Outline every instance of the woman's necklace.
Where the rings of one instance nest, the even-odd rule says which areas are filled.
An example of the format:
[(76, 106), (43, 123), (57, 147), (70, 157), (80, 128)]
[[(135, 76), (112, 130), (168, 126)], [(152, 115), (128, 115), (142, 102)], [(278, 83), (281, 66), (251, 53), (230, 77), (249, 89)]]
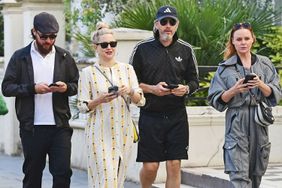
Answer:
[(107, 61), (109, 62), (103, 61), (98, 61), (99, 65), (103, 67), (109, 67), (109, 68), (114, 66), (116, 63), (113, 59), (112, 61)]

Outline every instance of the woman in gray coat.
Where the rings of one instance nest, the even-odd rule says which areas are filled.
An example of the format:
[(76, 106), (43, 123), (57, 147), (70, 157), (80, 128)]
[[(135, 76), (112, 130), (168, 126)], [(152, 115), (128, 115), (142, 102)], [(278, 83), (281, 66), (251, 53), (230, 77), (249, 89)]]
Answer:
[[(269, 142), (268, 127), (261, 126), (255, 123), (255, 107), (258, 101), (265, 101), (269, 106), (276, 106), (281, 98), (281, 89), (279, 85), (279, 77), (271, 61), (266, 57), (251, 53), (251, 48), (255, 41), (255, 37), (250, 23), (238, 23), (233, 26), (226, 48), (224, 56), (225, 61), (220, 64), (212, 81), (210, 86), (208, 98), (210, 105), (220, 112), (226, 110), (225, 129), (224, 157), (225, 173), (229, 174), (230, 180), (235, 188), (258, 188), (261, 182), (261, 179), (265, 172), (267, 167), (269, 158), (271, 143)], [(245, 77), (247, 74), (253, 74), (254, 78), (244, 83)]]

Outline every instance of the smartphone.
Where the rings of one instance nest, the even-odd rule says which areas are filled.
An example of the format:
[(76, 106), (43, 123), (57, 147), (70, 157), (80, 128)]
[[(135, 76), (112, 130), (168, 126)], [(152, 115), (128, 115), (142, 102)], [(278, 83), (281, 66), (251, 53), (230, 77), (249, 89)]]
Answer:
[(173, 89), (178, 88), (178, 84), (168, 84), (166, 87), (165, 85), (162, 87), (169, 89)]
[(118, 90), (118, 86), (112, 86), (108, 88), (108, 93), (116, 93)]
[(49, 87), (53, 86), (57, 86), (58, 88), (59, 85), (55, 83), (51, 83), (49, 86)]
[(256, 76), (255, 74), (250, 74), (246, 75), (244, 80), (243, 83), (244, 84), (248, 82), (249, 80), (253, 80)]

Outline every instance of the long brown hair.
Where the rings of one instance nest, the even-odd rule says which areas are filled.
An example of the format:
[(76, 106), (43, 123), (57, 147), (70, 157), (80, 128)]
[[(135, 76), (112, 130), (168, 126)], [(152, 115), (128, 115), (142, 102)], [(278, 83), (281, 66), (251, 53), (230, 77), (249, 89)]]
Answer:
[(233, 36), (235, 31), (236, 31), (243, 28), (246, 29), (247, 29), (251, 32), (254, 42), (256, 41), (256, 38), (252, 28), (250, 24), (248, 23), (236, 23), (232, 28), (231, 32), (230, 33), (229, 40), (227, 41), (225, 50), (224, 55), (224, 60), (228, 59), (229, 58), (237, 53), (235, 48), (232, 42)]

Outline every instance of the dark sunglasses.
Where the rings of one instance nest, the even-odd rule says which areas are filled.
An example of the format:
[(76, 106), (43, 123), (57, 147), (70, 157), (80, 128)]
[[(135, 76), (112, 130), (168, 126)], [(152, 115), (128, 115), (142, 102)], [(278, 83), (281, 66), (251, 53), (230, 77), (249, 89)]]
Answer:
[(37, 31), (38, 34), (40, 39), (43, 40), (47, 40), (49, 38), (51, 40), (55, 40), (57, 36), (56, 34), (52, 34), (48, 35), (42, 34)]
[(233, 30), (237, 30), (241, 28), (250, 29), (251, 29), (251, 24), (249, 23), (237, 23), (233, 25)]
[(167, 24), (168, 22), (171, 26), (175, 26), (177, 22), (178, 21), (172, 18), (164, 18), (159, 21), (162, 26), (168, 25)]
[(96, 44), (102, 46), (100, 47), (104, 49), (108, 47), (108, 45), (111, 45), (109, 46), (113, 48), (117, 46), (117, 41), (109, 41), (111, 42), (106, 42), (98, 43)]

